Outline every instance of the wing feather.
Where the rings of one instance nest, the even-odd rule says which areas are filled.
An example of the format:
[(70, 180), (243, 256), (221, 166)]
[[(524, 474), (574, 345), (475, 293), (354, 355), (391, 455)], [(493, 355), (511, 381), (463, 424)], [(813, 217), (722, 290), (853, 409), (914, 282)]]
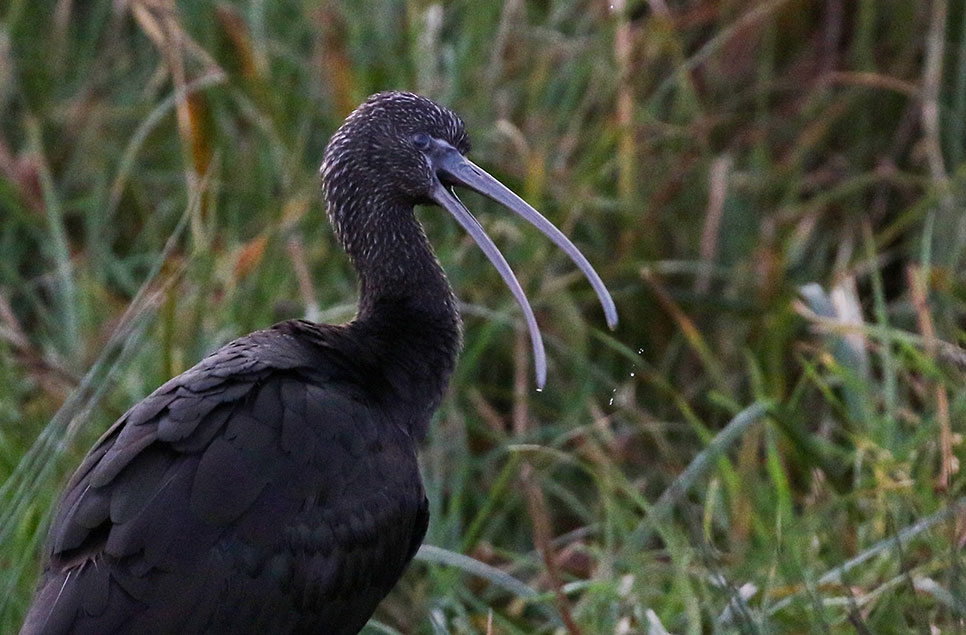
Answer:
[(205, 522), (214, 525), (224, 525), (235, 520), (252, 505), (268, 482), (264, 474), (254, 471), (237, 446), (223, 437), (214, 440), (204, 452), (195, 474), (190, 497), (190, 510)]

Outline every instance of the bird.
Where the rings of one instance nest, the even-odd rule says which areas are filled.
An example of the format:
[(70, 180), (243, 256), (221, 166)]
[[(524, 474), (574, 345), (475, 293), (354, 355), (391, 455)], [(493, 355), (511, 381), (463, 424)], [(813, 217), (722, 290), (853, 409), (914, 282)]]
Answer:
[(562, 249), (584, 273), (598, 295), (611, 329), (618, 323), (614, 302), (598, 274), (570, 240), (532, 207), (467, 158), (469, 138), (461, 117), (430, 99), (407, 92), (391, 91), (372, 95), (345, 119), (326, 146), (320, 171), (325, 210), (336, 237), (353, 264), (359, 280), (359, 307), (353, 320), (336, 326), (291, 319), (232, 341), (168, 381), (122, 415), (95, 444), (70, 479), (52, 517), (42, 575), (20, 635), (285, 633), (346, 634), (359, 632), (404, 571), (424, 538), (429, 520), (428, 503), (418, 469), (417, 450), (444, 395), (462, 345), (462, 326), (456, 298), (413, 210), (419, 204), (446, 209), (482, 248), (521, 305), (531, 337), (538, 388), (547, 380), (542, 339), (526, 296), (499, 250), (454, 192), (456, 186), (479, 192), (530, 222)]

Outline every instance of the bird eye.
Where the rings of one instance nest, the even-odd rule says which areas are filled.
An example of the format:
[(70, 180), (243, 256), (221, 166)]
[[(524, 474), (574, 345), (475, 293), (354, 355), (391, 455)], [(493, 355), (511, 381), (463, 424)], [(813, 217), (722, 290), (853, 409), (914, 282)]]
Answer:
[(431, 138), (428, 134), (420, 132), (413, 135), (412, 140), (413, 145), (419, 150), (426, 150), (430, 148), (431, 142)]

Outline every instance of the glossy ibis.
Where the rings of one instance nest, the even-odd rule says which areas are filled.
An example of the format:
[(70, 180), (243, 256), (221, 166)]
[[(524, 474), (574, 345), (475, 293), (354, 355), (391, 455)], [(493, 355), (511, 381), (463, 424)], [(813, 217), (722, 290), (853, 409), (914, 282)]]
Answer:
[(320, 174), (329, 217), (339, 241), (357, 268), (361, 286), (358, 316), (346, 325), (321, 325), (293, 319), (237, 339), (163, 385), (123, 415), (95, 445), (71, 479), (53, 517), (45, 570), (21, 634), (194, 633), (357, 633), (401, 575), (425, 535), (428, 519), (427, 504), (417, 465), (416, 449), (446, 388), (462, 339), (455, 298), (414, 214), (414, 204), (437, 204), (449, 211), (480, 245), (522, 305), (532, 339), (538, 384), (543, 385), (547, 366), (532, 310), (504, 258), (451, 189), (458, 184), (492, 198), (535, 225), (571, 257), (592, 282), (612, 327), (617, 319), (613, 303), (598, 275), (570, 241), (532, 208), (463, 156), (470, 145), (461, 119), (427, 98), (391, 91), (372, 96), (346, 119), (327, 146)]

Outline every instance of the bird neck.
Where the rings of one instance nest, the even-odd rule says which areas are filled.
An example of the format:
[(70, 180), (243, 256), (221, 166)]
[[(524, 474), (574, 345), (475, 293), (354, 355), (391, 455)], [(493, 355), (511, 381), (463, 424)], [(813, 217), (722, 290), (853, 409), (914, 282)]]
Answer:
[(429, 319), (433, 322), (450, 322), (457, 325), (459, 320), (454, 294), (421, 226), (415, 218), (412, 206), (396, 203), (400, 207), (377, 217), (379, 226), (369, 228), (356, 234), (351, 241), (344, 241), (344, 246), (353, 261), (360, 279), (360, 296), (359, 319), (368, 319), (372, 313), (390, 305), (397, 311)]
[(360, 279), (359, 311), (352, 327), (359, 331), (360, 340), (372, 343), (373, 351), (386, 379), (393, 387), (398, 398), (409, 400), (418, 420), (411, 423), (417, 438), (424, 437), (429, 418), (438, 405), (447, 386), (461, 345), (461, 323), (454, 294), (411, 207), (383, 211), (379, 218), (385, 223), (371, 231), (355, 235), (352, 241), (342, 241), (355, 265)]

